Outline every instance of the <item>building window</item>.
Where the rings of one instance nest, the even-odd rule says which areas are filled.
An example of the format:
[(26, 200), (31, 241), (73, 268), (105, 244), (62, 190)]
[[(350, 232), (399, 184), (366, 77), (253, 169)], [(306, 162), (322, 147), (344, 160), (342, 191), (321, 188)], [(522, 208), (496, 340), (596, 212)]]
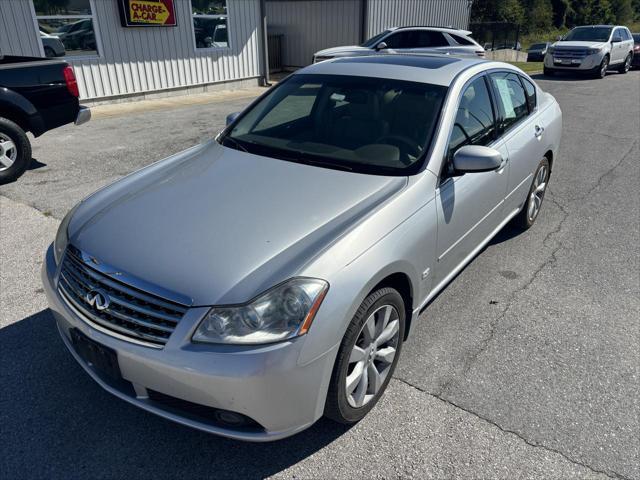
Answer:
[(47, 57), (76, 56), (98, 56), (97, 36), (91, 0), (33, 0), (35, 15), (44, 52)]
[(229, 46), (228, 34), (227, 11), (226, 0), (191, 0), (195, 43), (197, 49), (216, 48), (225, 48)]

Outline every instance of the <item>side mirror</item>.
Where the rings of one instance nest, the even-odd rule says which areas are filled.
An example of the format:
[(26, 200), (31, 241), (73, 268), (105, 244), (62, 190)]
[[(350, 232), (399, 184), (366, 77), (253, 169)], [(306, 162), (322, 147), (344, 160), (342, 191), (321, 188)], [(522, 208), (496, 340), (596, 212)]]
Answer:
[(226, 120), (226, 124), (227, 126), (234, 122), (240, 114), (242, 112), (235, 112), (228, 115), (227, 114)]
[(388, 47), (387, 43), (383, 41), (376, 45), (375, 49), (378, 51), (389, 48)]
[(478, 145), (468, 145), (460, 148), (456, 151), (453, 157), (453, 165), (455, 170), (463, 173), (470, 172), (485, 172), (499, 169), (503, 164), (503, 159), (501, 153), (492, 148)]

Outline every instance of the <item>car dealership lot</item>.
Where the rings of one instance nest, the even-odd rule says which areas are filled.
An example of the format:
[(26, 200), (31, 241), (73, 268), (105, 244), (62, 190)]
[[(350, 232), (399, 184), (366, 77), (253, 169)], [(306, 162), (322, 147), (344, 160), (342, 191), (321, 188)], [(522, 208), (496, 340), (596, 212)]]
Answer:
[(248, 104), (248, 97), (182, 108), (100, 116), (81, 127), (66, 127), (34, 140), (34, 158), (41, 163), (17, 182), (0, 188), (0, 340), (2, 453), (1, 477), (257, 477), (275, 475), (286, 477), (388, 477), (392, 476), (447, 477), (639, 477), (639, 317), (638, 132), (640, 128), (640, 71), (623, 75), (613, 73), (602, 81), (558, 77), (539, 84), (556, 96), (563, 110), (565, 131), (543, 210), (535, 226), (523, 235), (508, 227), (435, 299), (412, 330), (393, 381), (382, 401), (362, 422), (349, 430), (324, 420), (296, 437), (268, 445), (241, 444), (193, 431), (137, 410), (103, 392), (71, 358), (58, 338), (41, 289), (38, 269), (45, 247), (53, 238), (58, 221), (76, 201), (95, 189), (149, 163), (210, 137), (222, 127), (225, 115)]

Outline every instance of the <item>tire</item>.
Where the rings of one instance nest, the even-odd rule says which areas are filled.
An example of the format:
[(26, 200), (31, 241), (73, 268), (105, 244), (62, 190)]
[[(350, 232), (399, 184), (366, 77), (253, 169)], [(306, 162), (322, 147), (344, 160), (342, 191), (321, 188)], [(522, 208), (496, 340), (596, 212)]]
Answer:
[(48, 58), (52, 58), (56, 56), (55, 52), (52, 48), (47, 46), (48, 47), (44, 47), (45, 56)]
[(552, 69), (546, 67), (546, 66), (544, 67), (543, 68), (543, 74), (546, 76), (553, 76), (555, 73), (556, 72)]
[[(370, 294), (362, 303), (348, 327), (341, 343), (334, 367), (330, 383), (324, 412), (327, 417), (339, 423), (350, 424), (358, 422), (373, 408), (384, 392), (392, 376), (400, 356), (406, 323), (406, 315), (403, 298), (394, 288), (381, 288)], [(384, 340), (382, 333), (387, 332), (388, 339), (378, 345), (374, 342), (367, 346), (370, 331), (373, 331), (373, 338), (379, 341)], [(372, 369), (378, 372), (378, 382), (370, 380)], [(350, 378), (355, 387), (348, 391), (347, 382)], [(389, 316), (385, 327), (385, 315), (388, 311)], [(373, 330), (368, 330), (370, 325), (376, 325)], [(363, 373), (358, 377), (358, 370)]]
[(619, 74), (626, 74), (630, 69), (632, 58), (632, 54), (629, 54), (625, 59), (625, 60), (618, 69)]
[[(544, 157), (539, 164), (535, 172), (531, 186), (528, 192), (526, 201), (518, 215), (514, 219), (514, 224), (523, 230), (529, 229), (535, 222), (540, 212), (550, 177), (550, 166), (548, 158)], [(539, 185), (544, 185), (541, 190)]]
[(603, 59), (599, 67), (595, 70), (594, 74), (594, 78), (599, 79), (601, 79), (605, 78), (609, 65), (609, 57), (607, 54)]
[(27, 168), (31, 161), (31, 146), (28, 137), (22, 128), (12, 121), (5, 118), (0, 117), (0, 185), (13, 181), (22, 175)]

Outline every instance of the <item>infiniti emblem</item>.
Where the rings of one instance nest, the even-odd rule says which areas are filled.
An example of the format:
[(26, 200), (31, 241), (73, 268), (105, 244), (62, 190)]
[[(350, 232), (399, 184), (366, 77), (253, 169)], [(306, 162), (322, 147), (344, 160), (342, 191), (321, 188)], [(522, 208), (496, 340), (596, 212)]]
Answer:
[(102, 311), (108, 308), (110, 304), (110, 299), (107, 293), (100, 289), (92, 289), (86, 294), (85, 299), (90, 306), (95, 307), (98, 311)]

